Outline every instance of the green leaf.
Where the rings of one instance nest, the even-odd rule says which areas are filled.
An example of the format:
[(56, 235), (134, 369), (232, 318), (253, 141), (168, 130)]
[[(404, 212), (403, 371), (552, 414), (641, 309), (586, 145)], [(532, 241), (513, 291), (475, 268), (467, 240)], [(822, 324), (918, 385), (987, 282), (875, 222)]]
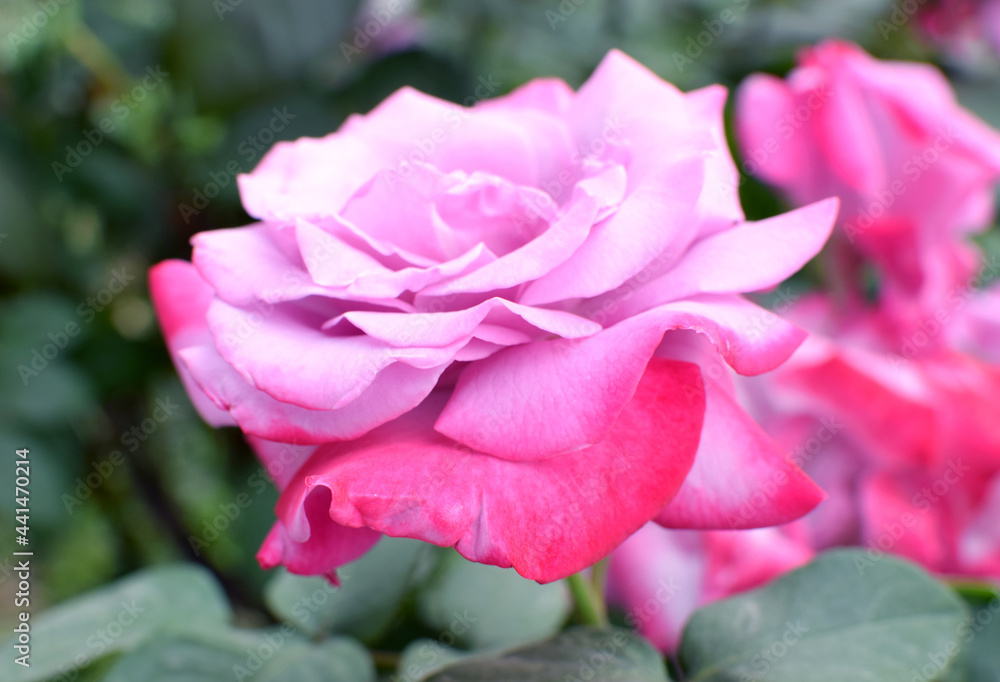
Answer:
[(952, 665), (944, 676), (940, 678), (942, 682), (1000, 682), (1000, 598), (994, 597), (990, 599), (972, 600), (970, 616), (957, 631), (956, 641), (962, 648)]
[(309, 636), (327, 632), (351, 634), (365, 641), (373, 641), (390, 625), (412, 583), (420, 574), (419, 565), (432, 553), (433, 547), (416, 540), (384, 537), (373, 549), (361, 558), (337, 570), (341, 586), (335, 589), (324, 578), (295, 576), (286, 572), (280, 574), (266, 586), (265, 600), (270, 610), (278, 619), (293, 623)]
[(645, 640), (628, 630), (618, 629), (572, 628), (546, 642), (522, 648), (497, 656), (479, 656), (451, 665), (429, 678), (427, 682), (541, 682), (586, 680), (590, 682), (622, 681), (635, 682), (669, 682), (661, 655)]
[(748, 681), (766, 678), (770, 682), (868, 680), (909, 682), (922, 666), (938, 661), (936, 675), (945, 668), (958, 649), (956, 633), (967, 613), (958, 595), (914, 565), (888, 556), (872, 562), (864, 551), (850, 550), (826, 553), (807, 566), (789, 574), (762, 589), (715, 603), (695, 613), (686, 627), (680, 649), (681, 664), (689, 680), (703, 682)]
[(313, 645), (299, 637), (291, 626), (263, 631), (241, 631), (231, 627), (215, 633), (178, 635), (150, 641), (115, 663), (101, 682), (208, 682), (251, 679), (255, 682), (368, 682), (375, 679), (374, 666), (366, 650), (356, 641), (344, 638), (330, 639), (318, 645)]
[(459, 661), (476, 657), (476, 654), (447, 646), (436, 640), (421, 638), (410, 642), (402, 652), (397, 668), (397, 675), (403, 680), (410, 682), (421, 680), (436, 672)]
[[(76, 671), (107, 655), (132, 649), (155, 633), (168, 629), (215, 628), (231, 620), (231, 609), (217, 582), (209, 572), (195, 565), (180, 564), (145, 569), (104, 588), (76, 597), (29, 620), (31, 639), (30, 668), (15, 664), (13, 656), (5, 655), (0, 662), (0, 678), (8, 682), (34, 682), (71, 670)], [(11, 652), (14, 643), (12, 638), (3, 644), (4, 651)]]
[(428, 626), (453, 636), (441, 639), (444, 644), (458, 643), (473, 649), (505, 648), (538, 641), (557, 632), (565, 622), (571, 610), (571, 601), (565, 585), (561, 582), (544, 585), (523, 578), (512, 569), (504, 569), (471, 562), (453, 551), (446, 554), (439, 569), (426, 588), (418, 592), (417, 605), (421, 617)]

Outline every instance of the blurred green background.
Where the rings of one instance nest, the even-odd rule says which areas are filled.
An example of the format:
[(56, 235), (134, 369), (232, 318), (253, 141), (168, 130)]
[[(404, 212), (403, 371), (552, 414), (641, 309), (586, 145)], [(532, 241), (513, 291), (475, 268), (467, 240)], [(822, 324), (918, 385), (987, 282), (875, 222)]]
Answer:
[[(252, 558), (273, 519), (274, 493), (237, 431), (208, 429), (194, 413), (170, 364), (149, 303), (144, 273), (164, 257), (189, 258), (188, 239), (198, 231), (249, 223), (239, 204), (234, 175), (251, 169), (274, 140), (327, 134), (352, 112), (365, 112), (398, 87), (408, 85), (457, 102), (473, 95), (482, 77), (499, 81), (498, 95), (536, 76), (556, 75), (577, 87), (612, 46), (623, 49), (684, 90), (716, 82), (733, 87), (750, 71), (785, 72), (801, 46), (833, 34), (855, 40), (879, 57), (933, 60), (947, 70), (966, 104), (995, 125), (1000, 124), (1000, 85), (996, 63), (953, 63), (914, 40), (909, 25), (884, 37), (877, 21), (889, 18), (893, 3), (874, 0), (783, 2), (776, 0), (508, 0), (363, 3), (343, 0), (3, 0), (0, 11), (0, 372), (0, 510), (0, 623), (14, 614), (9, 549), (14, 547), (14, 449), (31, 449), (31, 548), (35, 553), (33, 613), (147, 565), (182, 559), (204, 563), (219, 577), (243, 620), (265, 622), (261, 592), (269, 577)], [(743, 186), (746, 211), (753, 217), (775, 213), (779, 204), (763, 187), (749, 181)], [(703, 48), (692, 41), (726, 9), (736, 18)], [(235, 499), (252, 500), (233, 520), (225, 516)]]

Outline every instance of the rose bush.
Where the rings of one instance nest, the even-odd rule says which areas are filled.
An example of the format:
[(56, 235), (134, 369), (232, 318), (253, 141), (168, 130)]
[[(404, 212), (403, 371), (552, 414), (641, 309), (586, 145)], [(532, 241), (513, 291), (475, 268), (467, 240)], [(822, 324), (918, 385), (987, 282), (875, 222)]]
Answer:
[(814, 507), (823, 495), (739, 407), (726, 380), (702, 370), (722, 360), (742, 375), (769, 371), (785, 360), (805, 336), (799, 329), (778, 319), (760, 331), (761, 310), (739, 294), (772, 287), (799, 269), (824, 244), (836, 216), (835, 199), (763, 221), (746, 222), (735, 193), (736, 169), (726, 146), (722, 118), (726, 92), (715, 86), (684, 94), (620, 52), (611, 52), (577, 93), (558, 80), (536, 80), (504, 96), (466, 108), (402, 88), (365, 116), (352, 116), (330, 136), (278, 144), (240, 184), (242, 203), (258, 224), (195, 235), (192, 262), (165, 261), (150, 272), (152, 296), (172, 356), (197, 408), (209, 424), (242, 428), (263, 462), (273, 465), (280, 497), (276, 523), (257, 556), (265, 567), (283, 564), (296, 573), (327, 574), (363, 553), (384, 533), (457, 548), (470, 560), (509, 567), (534, 580), (554, 581), (592, 564), (653, 518), (666, 527), (727, 528), (727, 515), (755, 488), (779, 472), (788, 482), (746, 526), (772, 525), (796, 518)]

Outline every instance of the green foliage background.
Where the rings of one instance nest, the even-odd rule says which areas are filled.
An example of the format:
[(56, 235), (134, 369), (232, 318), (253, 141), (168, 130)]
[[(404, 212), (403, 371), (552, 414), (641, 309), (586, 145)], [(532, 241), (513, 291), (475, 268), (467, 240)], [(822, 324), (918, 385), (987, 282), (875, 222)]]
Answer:
[[(13, 450), (31, 448), (31, 548), (35, 553), (32, 611), (36, 612), (144, 567), (174, 561), (201, 562), (219, 577), (240, 623), (263, 626), (278, 619), (264, 608), (266, 575), (252, 558), (272, 521), (275, 494), (237, 432), (211, 430), (194, 414), (174, 373), (152, 314), (144, 275), (149, 266), (167, 257), (189, 257), (188, 239), (197, 231), (246, 224), (230, 170), (249, 171), (264, 152), (251, 141), (280, 110), (293, 116), (276, 139), (326, 135), (353, 112), (365, 112), (403, 84), (458, 102), (472, 95), (483, 77), (499, 81), (498, 95), (536, 76), (555, 75), (579, 86), (609, 48), (620, 47), (684, 90), (716, 82), (733, 87), (750, 71), (785, 72), (799, 47), (834, 34), (857, 41), (879, 57), (933, 60), (947, 70), (966, 104), (1000, 126), (1000, 89), (996, 64), (951, 64), (915, 40), (907, 25), (884, 36), (878, 21), (888, 19), (894, 5), (883, 1), (654, 0), (426, 0), (395, 16), (371, 44), (344, 51), (374, 18), (354, 0), (68, 0), (3, 0), (0, 9), (0, 439), (0, 557), (14, 546)], [(760, 184), (744, 185), (746, 209), (751, 217), (773, 214), (780, 205)], [(696, 55), (690, 42), (725, 9), (737, 18)], [(0, 622), (11, 622), (15, 581), (0, 558)], [(35, 374), (23, 370), (71, 324), (80, 330)], [(73, 168), (69, 154), (110, 119), (114, 128)], [(220, 193), (200, 209), (194, 197), (218, 177), (228, 178)], [(115, 272), (133, 279), (104, 305)], [(158, 402), (177, 405), (162, 423), (152, 418)], [(142, 84), (150, 69), (169, 74), (151, 88)], [(48, 7), (43, 25), (32, 33), (29, 23)], [(224, 513), (239, 499), (239, 514), (231, 520)]]

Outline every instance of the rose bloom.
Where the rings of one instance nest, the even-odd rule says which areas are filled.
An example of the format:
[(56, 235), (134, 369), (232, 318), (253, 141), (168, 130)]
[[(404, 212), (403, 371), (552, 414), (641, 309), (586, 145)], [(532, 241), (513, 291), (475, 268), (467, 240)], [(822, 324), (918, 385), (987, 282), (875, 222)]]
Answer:
[(862, 265), (874, 264), (881, 279), (882, 305), (904, 328), (945, 303), (950, 291), (973, 275), (977, 267), (976, 253), (964, 242), (969, 233), (990, 226), (995, 207), (994, 187), (1000, 175), (1000, 134), (959, 106), (945, 76), (927, 64), (875, 60), (854, 44), (831, 40), (801, 52), (798, 66), (785, 79), (759, 74), (747, 78), (737, 97), (736, 127), (748, 170), (780, 189), (795, 206), (833, 195), (842, 200), (838, 231), (831, 243), (833, 276), (852, 287), (863, 279)]
[[(995, 401), (1000, 392), (1000, 368), (947, 343), (928, 344), (930, 327), (916, 332), (898, 352), (898, 338), (886, 328), (877, 311), (838, 312), (827, 297), (814, 294), (790, 309), (789, 317), (814, 333), (786, 364), (766, 377), (740, 380), (740, 384), (754, 386), (751, 410), (774, 439), (803, 456), (794, 457), (830, 496), (815, 511), (787, 527), (798, 538), (804, 529), (811, 545), (817, 549), (842, 544), (867, 546), (872, 561), (886, 551), (905, 556), (942, 575), (1000, 579), (1000, 533), (995, 522), (1000, 508), (1000, 412)], [(966, 307), (952, 313), (953, 321), (937, 329), (937, 335), (949, 340), (952, 326), (965, 327), (964, 319), (978, 312)], [(822, 420), (833, 427), (831, 438), (818, 438), (817, 447), (802, 445), (822, 433), (814, 428)], [(795, 435), (790, 425), (811, 420), (812, 426)]]
[(558, 80), (538, 79), (500, 98), (463, 108), (404, 87), (365, 116), (352, 116), (331, 136), (277, 144), (253, 172), (238, 179), (244, 207), (260, 223), (195, 235), (192, 263), (167, 260), (150, 272), (152, 297), (172, 356), (195, 405), (211, 425), (240, 427), (281, 488), (276, 522), (257, 556), (265, 567), (283, 564), (294, 573), (327, 575), (367, 551), (382, 534), (420, 539), (543, 582), (564, 577), (595, 563), (651, 519), (669, 527), (724, 528), (728, 512), (765, 480), (781, 474), (787, 482), (746, 528), (796, 519), (817, 504), (823, 494), (750, 419), (723, 385), (701, 371), (705, 363), (723, 361), (741, 374), (765, 373), (783, 362), (805, 337), (800, 329), (779, 319), (760, 330), (765, 312), (739, 294), (772, 287), (796, 271), (822, 247), (838, 209), (833, 199), (761, 222), (746, 222), (736, 195), (737, 173), (725, 143), (722, 115), (726, 92), (718, 86), (683, 94), (620, 52), (611, 52), (577, 93)]
[(954, 56), (973, 61), (978, 57), (992, 53), (994, 59), (1000, 55), (1000, 0), (933, 0), (922, 6), (916, 17), (918, 30), (931, 42), (939, 46)]

